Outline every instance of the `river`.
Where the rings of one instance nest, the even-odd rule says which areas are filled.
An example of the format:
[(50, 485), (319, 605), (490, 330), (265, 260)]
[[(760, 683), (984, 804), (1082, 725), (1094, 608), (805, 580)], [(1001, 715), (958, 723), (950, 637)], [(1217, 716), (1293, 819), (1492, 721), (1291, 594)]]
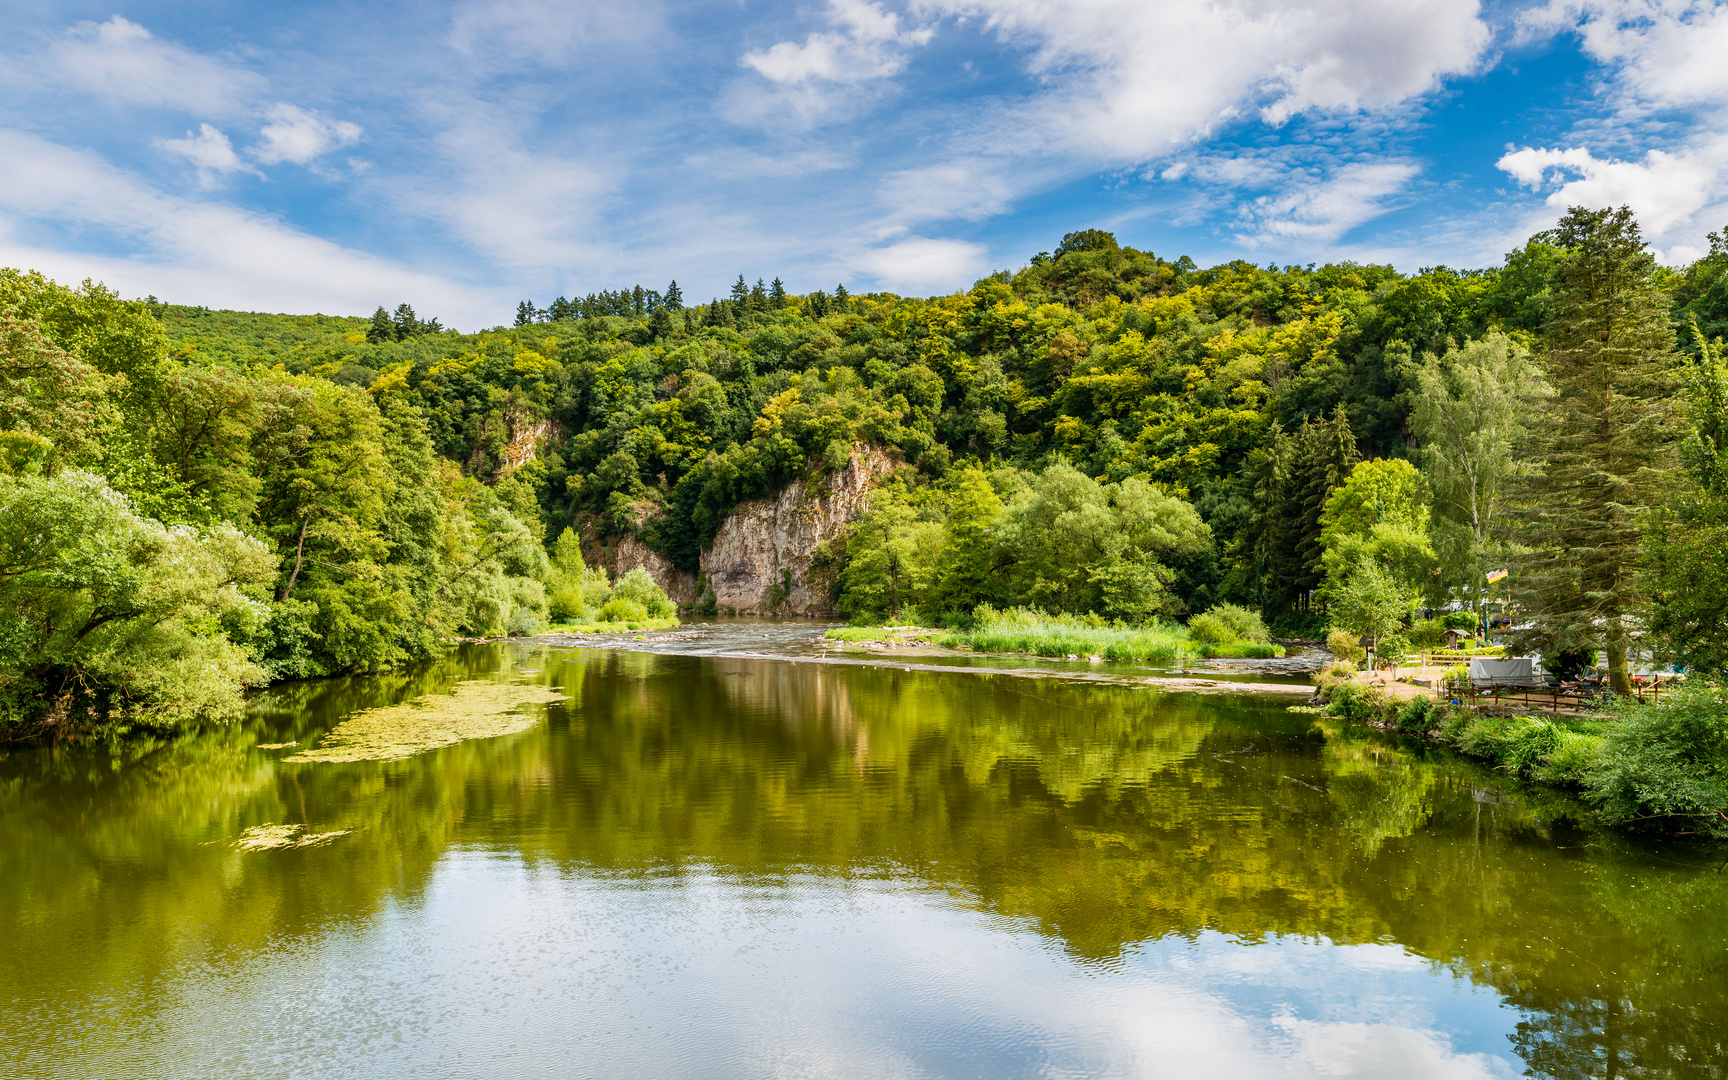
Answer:
[[(1249, 667), (1202, 669), (1208, 687), (1147, 683), (1171, 671), (869, 652), (823, 646), (809, 624), (708, 627), (600, 648), (573, 641), (474, 645), (410, 673), (285, 684), (259, 694), (246, 724), (152, 742), (4, 750), (0, 771), (0, 1073), (7, 1077), (1470, 1077), (1723, 1076), (1728, 1061), (1728, 850), (1627, 838), (1578, 824), (1574, 805), (1439, 750), (1347, 729), (1299, 712)], [(468, 680), (544, 684), (567, 699), (528, 707), (534, 726), (394, 761), (288, 762), (354, 710), (397, 703)], [(269, 824), (337, 834), (317, 846), (253, 851), (234, 846), (247, 829)]]

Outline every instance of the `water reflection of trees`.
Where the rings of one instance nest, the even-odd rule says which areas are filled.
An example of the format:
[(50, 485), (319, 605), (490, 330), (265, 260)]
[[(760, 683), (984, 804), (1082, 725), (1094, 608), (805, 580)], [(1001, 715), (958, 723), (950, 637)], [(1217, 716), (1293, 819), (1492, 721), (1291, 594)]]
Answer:
[[(1530, 1013), (1517, 1044), (1537, 1076), (1603, 1075), (1610, 1051), (1629, 1071), (1712, 1076), (1728, 994), (1723, 950), (1725, 883), (1678, 852), (1666, 864), (1613, 838), (1567, 834), (1524, 805), (1486, 797), (1495, 782), (1476, 767), (1317, 727), (1263, 699), (1202, 697), (1014, 678), (758, 661), (567, 653), (516, 658), (570, 695), (536, 732), (455, 746), (408, 762), (286, 766), (253, 749), (238, 729), (181, 741), (105, 774), (100, 763), (14, 766), (0, 789), (0, 868), (1, 909), (49, 940), (86, 942), (86, 968), (72, 977), (94, 989), (207, 952), (243, 950), (418, 892), (451, 845), (484, 845), (563, 865), (618, 871), (700, 865), (735, 874), (897, 872), (926, 878), (990, 910), (1030, 920), (1080, 958), (1108, 958), (1136, 941), (1211, 928), (1250, 939), (1276, 933), (1395, 943), (1492, 985)], [(300, 684), (260, 704), (260, 719), (284, 741), (326, 729), (347, 711), (413, 696), (465, 674), (453, 663), (394, 678)], [(267, 820), (362, 830), (323, 850), (243, 856), (204, 843)], [(502, 649), (468, 658), (481, 673), (502, 677)]]

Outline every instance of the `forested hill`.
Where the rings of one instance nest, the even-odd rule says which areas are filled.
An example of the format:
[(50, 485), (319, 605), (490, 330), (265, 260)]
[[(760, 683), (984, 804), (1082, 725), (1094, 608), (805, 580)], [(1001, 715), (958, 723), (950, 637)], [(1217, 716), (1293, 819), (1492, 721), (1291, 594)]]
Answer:
[[(403, 305), (368, 319), (238, 313), (119, 298), (98, 286), (70, 290), (32, 274), (0, 270), (0, 442), (4, 443), (8, 527), (71, 551), (162, 551), (161, 561), (134, 558), (123, 588), (91, 569), (83, 592), (47, 586), (9, 596), (8, 716), (20, 717), (76, 683), (144, 716), (162, 705), (172, 671), (241, 670), (242, 680), (386, 666), (436, 650), (451, 634), (520, 631), (543, 625), (558, 578), (546, 550), (571, 525), (587, 539), (633, 533), (687, 569), (737, 502), (843, 465), (854, 441), (890, 447), (906, 465), (848, 544), (826, 551), (854, 616), (886, 616), (917, 603), (926, 618), (959, 618), (984, 599), (1135, 620), (1180, 616), (1224, 599), (1260, 607), (1271, 619), (1302, 620), (1326, 577), (1326, 508), (1361, 459), (1407, 459), (1417, 450), (1423, 394), (1434, 400), (1466, 370), (1516, 372), (1544, 334), (1566, 248), (1555, 234), (1534, 237), (1496, 269), (1402, 274), (1387, 266), (1201, 267), (1123, 246), (1092, 229), (958, 294), (933, 298), (786, 292), (778, 279), (687, 307), (675, 286), (523, 302), (514, 327), (459, 334)], [(1654, 272), (1676, 326), (1695, 318), (1711, 335), (1728, 329), (1728, 251), (1717, 237), (1711, 255), (1687, 270)], [(1442, 554), (1421, 590), (1442, 594), (1478, 576), (1492, 537), (1459, 538), (1458, 507), (1436, 494), (1432, 535)], [(1069, 529), (1096, 550), (1047, 546), (1048, 566), (1005, 542), (1014, 526), (1049, 540)], [(1359, 529), (1381, 565), (1399, 561), (1399, 541)], [(191, 715), (228, 692), (216, 683), (166, 712)], [(201, 568), (176, 592), (165, 585), (168, 565)]]

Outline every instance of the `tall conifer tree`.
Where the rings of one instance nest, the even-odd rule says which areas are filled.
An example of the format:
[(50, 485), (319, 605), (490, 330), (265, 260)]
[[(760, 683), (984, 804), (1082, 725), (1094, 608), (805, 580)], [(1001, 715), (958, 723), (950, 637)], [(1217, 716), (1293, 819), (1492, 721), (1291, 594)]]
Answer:
[(1630, 690), (1628, 655), (1633, 635), (1632, 615), (1645, 603), (1639, 572), (1643, 518), (1664, 496), (1674, 450), (1673, 365), (1674, 341), (1666, 296), (1653, 280), (1654, 263), (1630, 208), (1594, 210), (1574, 206), (1554, 234), (1568, 253), (1556, 271), (1545, 359), (1555, 398), (1534, 416), (1527, 452), (1539, 465), (1517, 488), (1518, 537), (1529, 550), (1514, 580), (1521, 616), (1533, 625), (1524, 642), (1547, 651), (1605, 646), (1612, 686), (1622, 695)]
[(372, 317), (366, 336), (369, 343), (378, 344), (395, 340), (395, 329), (388, 312), (383, 306), (379, 306)]

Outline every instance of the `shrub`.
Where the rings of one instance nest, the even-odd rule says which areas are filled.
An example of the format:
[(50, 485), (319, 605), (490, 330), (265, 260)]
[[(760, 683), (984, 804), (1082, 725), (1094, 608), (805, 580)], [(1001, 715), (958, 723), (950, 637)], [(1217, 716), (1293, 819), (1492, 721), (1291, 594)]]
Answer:
[(1405, 732), (1420, 733), (1433, 726), (1436, 716), (1436, 707), (1433, 699), (1425, 695), (1418, 695), (1405, 703), (1398, 711), (1395, 722), (1398, 729)]
[(1258, 612), (1239, 605), (1224, 603), (1215, 605), (1206, 611), (1203, 617), (1209, 617), (1223, 624), (1233, 636), (1230, 640), (1254, 643), (1270, 643), (1271, 636)]
[(1445, 641), (1446, 626), (1439, 620), (1424, 620), (1416, 623), (1407, 636), (1410, 643), (1414, 648), (1425, 651), (1430, 651), (1441, 647)]
[(648, 619), (648, 613), (644, 606), (635, 600), (619, 597), (615, 597), (604, 604), (599, 613), (599, 622), (642, 622)]
[(583, 604), (579, 587), (565, 586), (553, 590), (549, 597), (548, 608), (550, 618), (556, 622), (581, 622), (587, 618), (588, 610)]
[(1583, 772), (1585, 793), (1611, 823), (1728, 836), (1728, 692), (1714, 685), (1689, 684), (1665, 696), (1659, 704), (1640, 705), (1625, 701), (1617, 702), (1615, 720), (1601, 744), (1598, 759)]
[(1381, 689), (1356, 682), (1342, 682), (1332, 693), (1329, 711), (1334, 715), (1353, 720), (1371, 720), (1377, 718), (1388, 711), (1389, 700)]
[(1456, 630), (1475, 630), (1479, 624), (1479, 619), (1475, 612), (1465, 611), (1449, 612), (1442, 616), (1441, 621), (1445, 629)]
[(1406, 663), (1408, 659), (1408, 642), (1400, 635), (1391, 635), (1381, 640), (1376, 651), (1377, 660), (1386, 664), (1396, 665)]
[(611, 600), (621, 600), (634, 602), (646, 613), (642, 618), (651, 617), (659, 619), (672, 617), (676, 611), (675, 606), (643, 567), (637, 567), (622, 576), (614, 587)]
[(1333, 630), (1326, 636), (1326, 650), (1341, 659), (1360, 664), (1365, 658), (1365, 650), (1359, 645), (1359, 635), (1342, 630)]
[(1551, 784), (1576, 787), (1582, 784), (1587, 773), (1598, 759), (1603, 739), (1599, 736), (1561, 730), (1558, 745), (1548, 753), (1546, 762), (1535, 774), (1539, 779)]
[(1222, 619), (1211, 612), (1194, 615), (1188, 623), (1188, 632), (1190, 640), (1206, 644), (1221, 645), (1233, 643), (1239, 639), (1231, 627)]

